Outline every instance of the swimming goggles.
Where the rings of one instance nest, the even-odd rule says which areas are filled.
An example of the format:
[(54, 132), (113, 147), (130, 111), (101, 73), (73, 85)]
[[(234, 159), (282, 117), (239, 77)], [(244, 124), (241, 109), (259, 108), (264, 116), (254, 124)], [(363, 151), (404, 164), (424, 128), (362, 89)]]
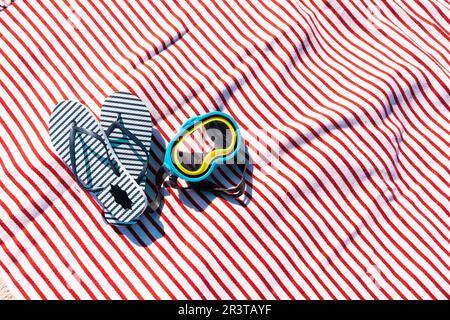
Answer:
[[(194, 189), (214, 192), (236, 197), (241, 196), (245, 189), (245, 175), (247, 168), (245, 159), (238, 161), (238, 155), (243, 147), (243, 143), (239, 127), (234, 119), (228, 114), (218, 111), (214, 111), (199, 116), (195, 116), (187, 120), (181, 127), (179, 131), (170, 141), (166, 150), (162, 166), (156, 174), (157, 197), (149, 206), (154, 210), (158, 209), (161, 199), (161, 191), (164, 180), (168, 177), (168, 186), (178, 189)], [(222, 164), (238, 163), (242, 173), (240, 181), (234, 186), (223, 188), (208, 179), (217, 167)], [(186, 186), (181, 185), (178, 181), (179, 177), (186, 181)]]

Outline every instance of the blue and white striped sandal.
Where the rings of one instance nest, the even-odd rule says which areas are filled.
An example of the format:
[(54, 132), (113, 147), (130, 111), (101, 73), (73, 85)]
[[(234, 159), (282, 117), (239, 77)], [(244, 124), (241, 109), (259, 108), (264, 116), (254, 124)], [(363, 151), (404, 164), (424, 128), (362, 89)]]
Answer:
[(79, 102), (67, 100), (60, 103), (54, 108), (50, 117), (49, 128), (49, 134), (56, 151), (71, 171), (79, 185), (89, 192), (110, 215), (116, 223), (125, 224), (135, 221), (144, 212), (148, 205), (147, 198), (142, 188), (128, 172), (120, 162), (111, 146), (105, 133), (92, 113)]
[[(111, 145), (120, 161), (132, 178), (133, 177), (143, 190), (145, 190), (146, 178), (149, 156), (149, 152), (152, 141), (152, 132), (153, 126), (150, 114), (146, 106), (138, 97), (127, 92), (116, 92), (107, 98), (102, 107), (100, 122), (108, 138)], [(122, 225), (132, 224), (137, 221), (131, 221), (127, 223), (121, 223), (115, 220), (111, 213), (105, 210), (105, 218), (110, 224)]]

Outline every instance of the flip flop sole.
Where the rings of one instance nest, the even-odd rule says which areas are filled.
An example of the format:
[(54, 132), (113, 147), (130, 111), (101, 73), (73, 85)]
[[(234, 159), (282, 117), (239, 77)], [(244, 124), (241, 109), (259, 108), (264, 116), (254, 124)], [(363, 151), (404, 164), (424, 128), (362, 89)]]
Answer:
[[(127, 92), (116, 92), (107, 98), (102, 107), (100, 122), (105, 133), (113, 122), (117, 120), (119, 115), (123, 126), (136, 136), (146, 148), (149, 153), (152, 141), (152, 130), (153, 126), (151, 116), (146, 106), (138, 97)], [(145, 152), (130, 139), (123, 135), (120, 129), (115, 129), (108, 137), (110, 143), (120, 161), (131, 176), (136, 180), (142, 171), (147, 159)], [(113, 224), (123, 224), (116, 222), (109, 212), (105, 211), (105, 217), (107, 221)], [(145, 190), (145, 179), (139, 182), (143, 190)]]
[[(116, 92), (106, 99), (102, 107), (100, 122), (104, 131), (106, 131), (119, 115), (124, 127), (134, 134), (143, 144), (147, 149), (148, 153), (150, 149), (152, 140), (152, 130), (153, 126), (150, 114), (146, 106), (138, 97), (126, 92)], [(128, 172), (131, 176), (137, 178), (142, 170), (144, 164), (147, 158), (145, 152), (131, 140), (124, 136), (119, 129), (112, 131), (108, 138), (117, 156)], [(145, 180), (140, 182), (143, 189), (145, 186)]]
[[(80, 127), (103, 137), (106, 147), (98, 140), (88, 135), (77, 134), (74, 145), (75, 157), (77, 165), (78, 176), (88, 187), (100, 187), (100, 191), (89, 191), (106, 211), (118, 222), (127, 223), (134, 221), (143, 213), (147, 206), (147, 199), (142, 189), (127, 172), (118, 159), (99, 123), (89, 110), (78, 102), (67, 100), (58, 104), (51, 113), (49, 124), (49, 134), (56, 151), (71, 171), (73, 169), (70, 156), (70, 138), (73, 121)], [(117, 169), (117, 176), (111, 167), (108, 158), (112, 160)]]

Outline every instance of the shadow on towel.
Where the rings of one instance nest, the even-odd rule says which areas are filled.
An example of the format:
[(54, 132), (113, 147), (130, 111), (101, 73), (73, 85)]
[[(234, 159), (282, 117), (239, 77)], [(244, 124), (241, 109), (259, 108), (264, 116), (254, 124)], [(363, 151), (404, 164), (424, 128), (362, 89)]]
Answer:
[[(163, 211), (164, 205), (164, 197), (157, 211), (153, 211), (148, 208), (142, 215), (140, 220), (137, 224), (130, 226), (123, 226), (115, 228), (118, 233), (122, 234), (132, 241), (136, 245), (144, 247), (149, 246), (156, 241), (165, 236), (164, 227), (160, 219), (161, 212)], [(145, 192), (150, 203), (156, 197), (155, 176), (162, 164), (166, 147), (165, 142), (159, 131), (153, 128), (152, 134), (152, 145), (150, 151), (150, 155), (146, 180), (146, 185)]]

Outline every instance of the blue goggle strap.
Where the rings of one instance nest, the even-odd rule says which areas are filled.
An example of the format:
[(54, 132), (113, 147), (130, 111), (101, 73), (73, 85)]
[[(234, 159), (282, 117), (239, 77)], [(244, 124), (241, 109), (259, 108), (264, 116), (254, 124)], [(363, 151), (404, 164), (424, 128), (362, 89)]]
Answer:
[(191, 182), (186, 181), (188, 186), (181, 186), (178, 182), (178, 177), (174, 175), (170, 175), (169, 170), (165, 166), (161, 166), (156, 175), (155, 180), (155, 185), (157, 192), (154, 200), (149, 203), (149, 207), (154, 211), (158, 209), (161, 203), (162, 197), (161, 191), (165, 180), (168, 177), (167, 185), (175, 189), (184, 190), (195, 189), (193, 190), (209, 191), (217, 194), (218, 195), (225, 195), (234, 197), (238, 197), (242, 195), (245, 190), (246, 182), (245, 178), (247, 170), (247, 161), (243, 164), (238, 164), (238, 166), (242, 171), (242, 175), (240, 181), (236, 185), (226, 188), (221, 187), (217, 186), (214, 182), (209, 181)]

